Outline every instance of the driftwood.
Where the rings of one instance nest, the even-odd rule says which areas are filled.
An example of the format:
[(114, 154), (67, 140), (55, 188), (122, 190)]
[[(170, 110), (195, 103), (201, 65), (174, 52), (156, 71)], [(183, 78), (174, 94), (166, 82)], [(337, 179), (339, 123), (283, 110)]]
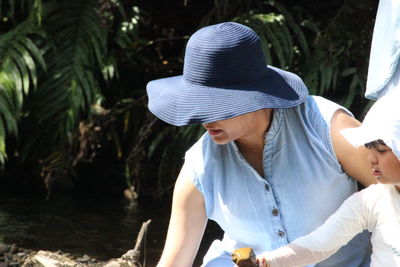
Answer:
[(107, 262), (104, 266), (107, 267), (123, 267), (127, 266), (138, 267), (144, 267), (145, 264), (141, 265), (140, 260), (142, 249), (146, 249), (143, 245), (146, 240), (145, 238), (146, 236), (148, 226), (152, 220), (148, 220), (142, 224), (141, 228), (137, 237), (135, 245), (133, 250), (130, 250), (123, 255), (122, 256), (122, 257), (117, 259), (113, 259)]
[(138, 234), (134, 248), (130, 250), (123, 255), (119, 258), (114, 259), (104, 262), (82, 262), (84, 257), (73, 259), (59, 252), (42, 251), (42, 250), (35, 253), (29, 257), (27, 259), (23, 264), (22, 267), (100, 267), (98, 266), (107, 267), (145, 267), (145, 262), (140, 264), (140, 259), (142, 255), (142, 252), (145, 248), (145, 239), (148, 226), (152, 220), (148, 220), (142, 224), (141, 228)]

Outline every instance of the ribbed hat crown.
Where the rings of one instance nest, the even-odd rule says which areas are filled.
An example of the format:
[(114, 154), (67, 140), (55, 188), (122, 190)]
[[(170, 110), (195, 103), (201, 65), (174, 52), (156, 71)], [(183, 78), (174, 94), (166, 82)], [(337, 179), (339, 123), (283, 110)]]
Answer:
[(199, 85), (221, 87), (237, 86), (239, 84), (246, 84), (261, 79), (265, 76), (265, 69), (266, 63), (259, 38), (253, 30), (246, 26), (233, 22), (229, 22), (210, 26), (198, 30), (190, 39), (186, 48), (183, 76), (186, 82)]
[(178, 126), (196, 123), (204, 123), (228, 119), (265, 108), (289, 108), (304, 102), (308, 96), (308, 90), (300, 78), (295, 74), (267, 65), (260, 40), (256, 33), (247, 26), (232, 22), (218, 24), (204, 27), (193, 34), (190, 38), (186, 47), (183, 75), (174, 76), (150, 81), (147, 85), (147, 91), (149, 99), (148, 107), (150, 111), (165, 122)]

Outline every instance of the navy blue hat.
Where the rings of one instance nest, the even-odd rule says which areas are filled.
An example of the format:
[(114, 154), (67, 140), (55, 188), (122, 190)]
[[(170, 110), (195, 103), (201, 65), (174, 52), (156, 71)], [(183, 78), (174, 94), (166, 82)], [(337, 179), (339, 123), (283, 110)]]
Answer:
[(308, 90), (300, 78), (294, 74), (271, 66), (267, 66), (259, 38), (253, 30), (246, 26), (237, 23), (227, 22), (202, 28), (192, 35), (188, 42), (185, 55), (183, 75), (150, 81), (147, 85), (147, 91), (149, 99), (148, 107), (153, 114), (165, 122), (178, 126), (196, 123), (205, 123), (227, 119), (265, 108), (286, 108), (295, 106), (305, 101), (308, 95)]

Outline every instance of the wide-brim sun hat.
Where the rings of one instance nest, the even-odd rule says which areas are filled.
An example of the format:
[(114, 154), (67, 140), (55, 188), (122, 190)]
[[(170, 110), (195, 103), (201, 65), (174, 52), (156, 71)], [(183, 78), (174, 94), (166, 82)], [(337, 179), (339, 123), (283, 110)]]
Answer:
[(259, 37), (253, 30), (242, 24), (231, 22), (226, 22), (201, 28), (191, 36), (186, 46), (183, 75), (159, 79), (151, 81), (147, 84), (147, 92), (149, 100), (148, 107), (153, 114), (162, 120), (173, 125), (179, 126), (197, 123), (205, 123), (228, 119), (265, 108), (287, 108), (296, 106), (304, 102), (308, 95), (308, 91), (302, 80), (295, 74), (267, 65)]
[(362, 125), (356, 128), (349, 128), (341, 130), (341, 134), (355, 147), (361, 146), (370, 142), (381, 139), (386, 145), (390, 147), (396, 156), (400, 159), (400, 103), (399, 105), (400, 97), (400, 90), (386, 94), (375, 102), (366, 115), (362, 123)]

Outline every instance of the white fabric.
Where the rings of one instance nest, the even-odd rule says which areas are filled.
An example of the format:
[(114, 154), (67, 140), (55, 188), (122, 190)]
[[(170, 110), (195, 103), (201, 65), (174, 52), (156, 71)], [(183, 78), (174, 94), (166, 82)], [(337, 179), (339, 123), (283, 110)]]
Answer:
[(366, 229), (372, 233), (371, 240), (373, 248), (373, 252), (371, 256), (371, 267), (391, 267), (400, 266), (400, 195), (396, 188), (392, 185), (376, 184), (369, 187), (353, 195), (345, 201), (338, 211), (331, 215), (323, 225), (313, 232), (295, 240), (288, 246), (266, 253), (266, 257), (270, 267), (288, 267), (303, 266), (311, 263), (320, 261), (328, 257), (349, 241), (356, 234)]
[(380, 0), (375, 23), (371, 48), (369, 63), (367, 86), (365, 97), (372, 100), (378, 99), (388, 92), (400, 89), (397, 85), (400, 74), (400, 68), (398, 63), (400, 55), (400, 0)]
[(348, 141), (356, 147), (381, 138), (392, 150), (400, 160), (400, 91), (393, 91), (381, 97), (378, 101), (377, 100), (368, 112), (361, 126), (357, 128), (350, 128), (342, 130), (341, 132)]

